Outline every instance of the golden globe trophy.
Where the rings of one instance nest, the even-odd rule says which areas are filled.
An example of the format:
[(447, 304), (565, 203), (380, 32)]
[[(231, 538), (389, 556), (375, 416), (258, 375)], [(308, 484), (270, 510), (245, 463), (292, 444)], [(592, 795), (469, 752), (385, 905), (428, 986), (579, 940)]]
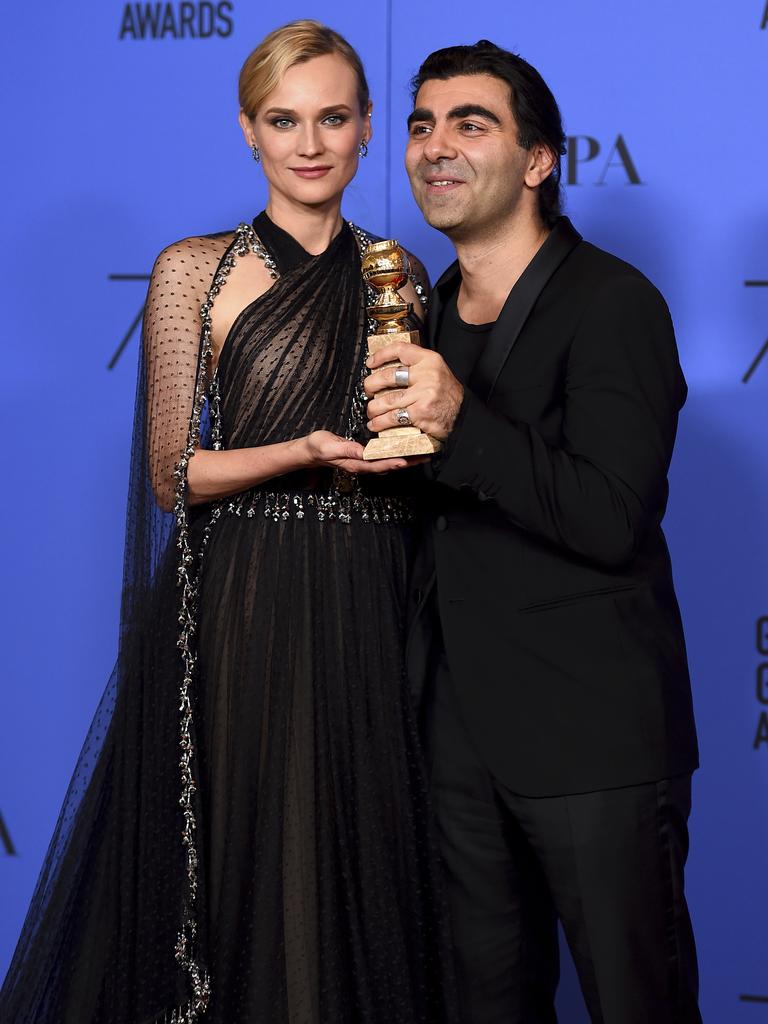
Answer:
[[(419, 332), (404, 329), (403, 321), (411, 311), (411, 304), (403, 302), (397, 290), (408, 280), (408, 258), (395, 240), (385, 240), (368, 245), (362, 258), (362, 273), (367, 285), (380, 292), (373, 305), (367, 307), (369, 315), (376, 323), (375, 334), (367, 336), (369, 355), (386, 346), (397, 343), (420, 344)], [(440, 449), (440, 442), (413, 425), (404, 425), (383, 430), (366, 445), (362, 459), (369, 461), (388, 458), (437, 453)], [(376, 371), (402, 368), (404, 364), (393, 362), (380, 367)], [(378, 393), (385, 395), (402, 389), (391, 388)]]

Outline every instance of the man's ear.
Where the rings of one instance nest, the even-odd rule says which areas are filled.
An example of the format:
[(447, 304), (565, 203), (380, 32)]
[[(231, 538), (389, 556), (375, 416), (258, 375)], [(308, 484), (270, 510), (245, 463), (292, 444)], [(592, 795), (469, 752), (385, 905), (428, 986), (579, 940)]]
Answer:
[(542, 144), (537, 144), (532, 147), (525, 177), (526, 184), (532, 188), (539, 186), (547, 179), (552, 172), (556, 163), (555, 153), (548, 147)]

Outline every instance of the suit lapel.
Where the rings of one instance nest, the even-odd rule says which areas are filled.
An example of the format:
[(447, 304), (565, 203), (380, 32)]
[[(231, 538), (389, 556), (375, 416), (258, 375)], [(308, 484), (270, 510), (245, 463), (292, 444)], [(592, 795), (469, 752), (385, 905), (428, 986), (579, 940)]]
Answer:
[(556, 270), (582, 239), (567, 218), (561, 217), (554, 226), (551, 232), (512, 289), (490, 334), (487, 343), (470, 377), (469, 385), (474, 393), (486, 400), (490, 397), (506, 362), (539, 296)]
[(460, 274), (458, 261), (454, 261), (444, 272), (434, 286), (431, 292), (428, 308), (427, 321), (426, 346), (432, 349), (436, 349), (436, 336), (443, 308), (460, 281)]

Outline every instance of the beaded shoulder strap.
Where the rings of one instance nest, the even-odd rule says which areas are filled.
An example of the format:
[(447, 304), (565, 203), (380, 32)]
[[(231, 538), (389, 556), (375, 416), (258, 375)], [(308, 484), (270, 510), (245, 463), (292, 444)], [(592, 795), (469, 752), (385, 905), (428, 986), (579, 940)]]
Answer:
[(187, 474), (189, 462), (200, 442), (202, 412), (207, 397), (211, 415), (213, 448), (219, 450), (222, 446), (217, 375), (210, 375), (212, 351), (212, 328), (211, 313), (215, 299), (225, 284), (237, 258), (251, 250), (262, 259), (272, 278), (278, 278), (277, 266), (249, 224), (240, 224), (219, 263), (200, 309), (201, 331), (197, 373), (186, 447), (175, 469), (176, 486), (174, 511), (177, 527), (177, 581), (180, 591), (178, 646), (180, 650), (183, 672), (179, 693), (180, 801), (183, 815), (182, 840), (186, 863), (186, 886), (181, 927), (177, 937), (175, 958), (189, 977), (192, 993), (191, 1001), (174, 1009), (168, 1020), (173, 1024), (190, 1024), (206, 1013), (211, 995), (211, 979), (197, 951), (198, 928), (198, 856), (196, 840), (197, 826), (194, 797), (197, 787), (194, 762), (193, 684), (197, 658), (195, 639), (197, 628), (197, 605), (202, 557), (214, 524), (221, 514), (221, 507), (216, 505), (205, 528), (197, 559), (190, 544), (187, 505)]

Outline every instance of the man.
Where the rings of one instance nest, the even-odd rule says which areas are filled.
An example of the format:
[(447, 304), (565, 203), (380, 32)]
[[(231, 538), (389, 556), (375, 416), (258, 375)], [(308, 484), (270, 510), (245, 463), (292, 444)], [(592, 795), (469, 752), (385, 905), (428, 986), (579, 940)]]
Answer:
[[(453, 240), (458, 258), (434, 287), (429, 315), (429, 348), (390, 346), (369, 359), (369, 426), (375, 431), (410, 421), (444, 443), (431, 468), (429, 542), (417, 572), (408, 665), (417, 689), (422, 690), (435, 805), (451, 904), (465, 1019), (472, 1024), (555, 1022), (554, 995), (558, 974), (557, 917), (562, 921), (592, 1021), (610, 1024), (688, 1024), (699, 1021), (695, 948), (683, 892), (691, 777), (697, 754), (684, 640), (662, 528), (677, 416), (686, 394), (668, 310), (660, 294), (636, 269), (582, 240), (560, 210), (559, 171), (564, 139), (558, 104), (537, 72), (523, 60), (484, 41), (434, 52), (416, 75), (406, 163), (414, 194), (426, 220)], [(394, 377), (392, 359), (408, 368)]]

